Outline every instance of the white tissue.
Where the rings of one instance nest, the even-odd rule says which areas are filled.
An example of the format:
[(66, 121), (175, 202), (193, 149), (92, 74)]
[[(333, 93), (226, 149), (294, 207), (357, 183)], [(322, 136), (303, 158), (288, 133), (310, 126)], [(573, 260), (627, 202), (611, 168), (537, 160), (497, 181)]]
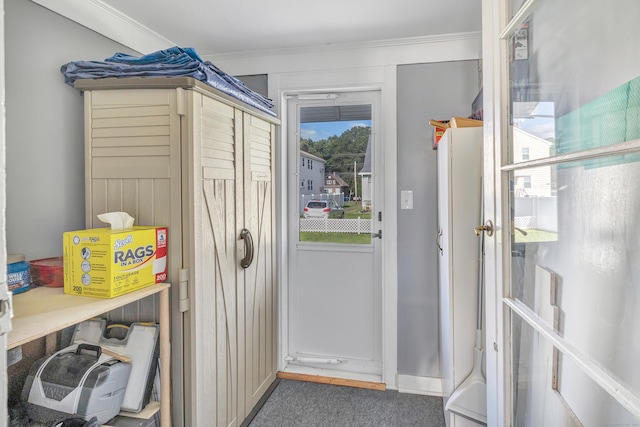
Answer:
[(153, 275), (159, 274), (166, 271), (167, 258), (168, 257), (164, 256), (153, 261), (152, 272)]
[(97, 216), (99, 220), (103, 222), (111, 225), (111, 230), (123, 230), (133, 228), (134, 222), (136, 220), (125, 212), (107, 212), (109, 213), (98, 214)]

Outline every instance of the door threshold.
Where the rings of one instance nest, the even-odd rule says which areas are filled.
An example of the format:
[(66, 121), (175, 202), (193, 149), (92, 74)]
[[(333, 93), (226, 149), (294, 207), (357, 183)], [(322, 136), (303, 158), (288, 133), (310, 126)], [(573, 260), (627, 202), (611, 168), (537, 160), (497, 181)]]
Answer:
[(279, 371), (277, 374), (277, 379), (282, 379), (293, 380), (333, 385), (344, 386), (382, 391), (386, 391), (386, 384), (379, 382), (334, 377), (290, 372)]

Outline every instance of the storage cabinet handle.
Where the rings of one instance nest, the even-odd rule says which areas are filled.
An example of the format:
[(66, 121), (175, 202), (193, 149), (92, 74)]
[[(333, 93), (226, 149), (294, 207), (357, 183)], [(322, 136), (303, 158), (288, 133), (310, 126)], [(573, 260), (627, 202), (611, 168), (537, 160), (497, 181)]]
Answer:
[(254, 251), (253, 240), (251, 234), (248, 229), (242, 229), (240, 236), (240, 238), (244, 240), (245, 248), (245, 256), (240, 262), (241, 267), (246, 269), (250, 266), (253, 260), (253, 255)]

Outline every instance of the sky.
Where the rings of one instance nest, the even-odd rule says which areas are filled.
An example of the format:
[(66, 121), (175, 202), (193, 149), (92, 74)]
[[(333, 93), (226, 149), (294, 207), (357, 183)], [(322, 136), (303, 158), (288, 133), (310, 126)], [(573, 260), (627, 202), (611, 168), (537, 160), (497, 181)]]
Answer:
[(341, 121), (327, 122), (301, 123), (300, 126), (301, 138), (310, 139), (313, 141), (317, 141), (322, 139), (326, 139), (332, 136), (340, 136), (343, 132), (356, 126), (371, 126), (371, 120), (361, 120), (359, 121)]
[(530, 134), (545, 140), (555, 140), (554, 102), (538, 102), (528, 118), (514, 118), (514, 124), (520, 129)]

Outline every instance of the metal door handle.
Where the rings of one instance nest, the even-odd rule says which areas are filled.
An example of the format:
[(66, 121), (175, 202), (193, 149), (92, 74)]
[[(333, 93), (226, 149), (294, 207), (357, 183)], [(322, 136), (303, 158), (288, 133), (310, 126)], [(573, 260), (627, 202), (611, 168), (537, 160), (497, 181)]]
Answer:
[(377, 238), (382, 239), (382, 231), (380, 230), (379, 229), (377, 233), (372, 233), (371, 236), (373, 238)]
[(249, 267), (253, 261), (254, 247), (252, 238), (251, 234), (248, 229), (242, 229), (241, 231), (240, 238), (244, 240), (245, 248), (245, 256), (240, 262), (241, 267), (245, 269)]
[(484, 225), (479, 225), (481, 226), (474, 227), (474, 229), (476, 236), (480, 236), (483, 230), (485, 232), (487, 236), (491, 237), (492, 236), (494, 231), (494, 227), (492, 222), (491, 220), (487, 220)]

